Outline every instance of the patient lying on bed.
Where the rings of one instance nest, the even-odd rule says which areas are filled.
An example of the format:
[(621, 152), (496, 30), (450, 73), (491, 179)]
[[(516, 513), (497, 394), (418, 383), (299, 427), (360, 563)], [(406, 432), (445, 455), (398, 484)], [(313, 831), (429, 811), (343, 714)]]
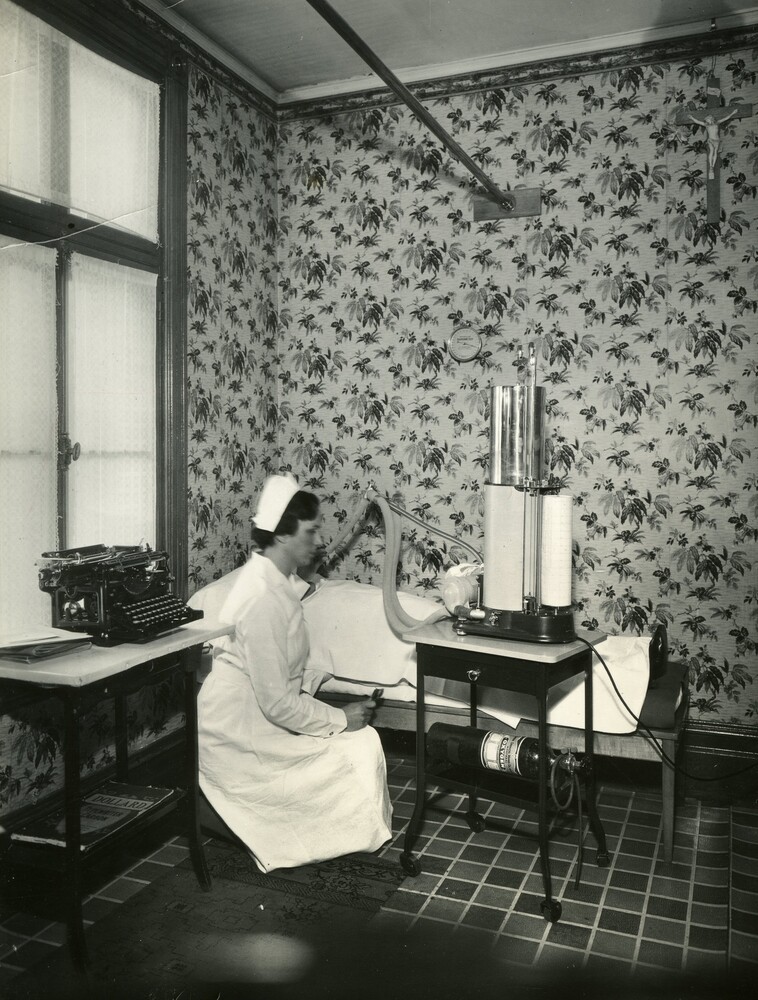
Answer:
[[(311, 641), (310, 665), (333, 676), (321, 687), (321, 693), (369, 694), (376, 686), (384, 689), (384, 700), (415, 701), (416, 666), (415, 645), (398, 638), (389, 627), (384, 612), (381, 588), (350, 581), (326, 581), (302, 603)], [(593, 676), (593, 711), (595, 731), (611, 733), (634, 732), (649, 683), (649, 637), (607, 637), (599, 649), (624, 700), (634, 714), (630, 715), (616, 694), (601, 662), (595, 657)], [(548, 699), (548, 722), (555, 725), (578, 728), (584, 727), (584, 676), (579, 673), (551, 689)], [(478, 693), (479, 711), (515, 728), (522, 719), (536, 719), (536, 702), (531, 696), (484, 687)], [(468, 706), (468, 685), (439, 678), (426, 678), (426, 701), (428, 705)], [(440, 607), (438, 601), (407, 593), (398, 594), (403, 609), (420, 622)]]
[[(381, 587), (345, 580), (321, 580), (314, 587), (307, 581), (302, 582), (303, 609), (311, 642), (309, 666), (332, 675), (320, 688), (321, 695), (338, 694), (370, 695), (375, 688), (383, 688), (385, 701), (415, 702), (416, 660), (414, 643), (402, 641), (387, 624)], [(594, 729), (599, 732), (623, 734), (635, 731), (650, 679), (649, 637), (608, 636), (599, 649), (632, 716), (623, 706), (599, 660), (595, 657), (593, 677)], [(584, 678), (580, 673), (551, 689), (548, 700), (548, 721), (555, 725), (577, 728), (584, 727)], [(536, 704), (530, 696), (483, 687), (478, 694), (479, 711), (515, 729), (521, 719), (536, 719)], [(465, 708), (468, 704), (468, 685), (439, 678), (427, 678), (426, 704)], [(188, 603), (204, 610), (207, 618), (215, 617), (240, 570), (236, 570), (199, 591)], [(402, 591), (397, 595), (404, 611), (420, 622), (441, 607), (439, 601)]]

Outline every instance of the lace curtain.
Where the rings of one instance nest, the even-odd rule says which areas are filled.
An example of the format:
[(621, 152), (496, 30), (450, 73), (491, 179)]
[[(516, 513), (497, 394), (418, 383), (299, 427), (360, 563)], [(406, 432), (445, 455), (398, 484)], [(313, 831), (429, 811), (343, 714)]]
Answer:
[[(68, 545), (136, 544), (143, 539), (155, 546), (155, 343), (156, 275), (76, 255), (71, 260), (66, 378), (71, 441), (81, 444), (81, 454), (64, 476), (68, 505)], [(4, 515), (0, 519), (0, 632), (10, 632), (50, 623), (50, 598), (38, 590), (36, 566), (42, 552), (57, 547), (56, 473), (57, 435), (55, 310), (56, 306), (56, 252), (48, 247), (12, 245), (0, 240), (0, 447), (0, 496)]]
[(8, 241), (0, 238), (0, 431), (0, 495), (2, 506), (0, 521), (0, 623), (5, 633), (38, 623), (49, 625), (51, 619), (50, 598), (39, 590), (35, 565), (44, 548), (54, 546), (56, 538), (56, 435), (57, 431), (55, 313), (56, 306), (55, 251), (46, 247), (30, 246), (7, 248)]
[(68, 545), (107, 544), (136, 544), (143, 539), (155, 547), (155, 383), (155, 349), (156, 275), (76, 255), (72, 256), (69, 298), (71, 336), (68, 341), (67, 364), (68, 428), (72, 441), (81, 444), (81, 455), (68, 471)]
[[(156, 477), (156, 275), (126, 265), (83, 256), (81, 247), (62, 238), (36, 244), (33, 233), (26, 240), (16, 236), (0, 239), (0, 632), (13, 633), (50, 625), (50, 597), (39, 591), (36, 565), (42, 552), (65, 545), (155, 543)], [(101, 58), (7, 0), (0, 2), (0, 189), (37, 205), (37, 213), (55, 220), (58, 205), (99, 223), (158, 242), (159, 86)], [(81, 456), (60, 477), (57, 472), (58, 438), (65, 431), (81, 448)], [(56, 314), (56, 286), (64, 290), (65, 318)], [(65, 395), (66, 426), (59, 427), (59, 402)], [(58, 495), (65, 495), (66, 505), (58, 510)], [(119, 231), (111, 240), (117, 254)]]
[(96, 221), (105, 221), (156, 242), (157, 225), (159, 86), (101, 58), (8, 1), (0, 1), (0, 185), (15, 194), (50, 201)]

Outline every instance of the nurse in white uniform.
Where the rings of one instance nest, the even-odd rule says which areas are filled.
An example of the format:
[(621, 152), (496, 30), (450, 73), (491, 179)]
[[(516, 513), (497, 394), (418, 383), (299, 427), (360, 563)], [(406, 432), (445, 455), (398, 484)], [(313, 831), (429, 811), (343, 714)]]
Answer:
[(200, 787), (210, 803), (232, 831), (248, 846), (262, 871), (296, 866), (360, 851), (374, 852), (391, 838), (391, 809), (386, 780), (386, 762), (376, 730), (367, 725), (376, 702), (364, 698), (340, 710), (312, 697), (328, 675), (307, 668), (309, 642), (300, 601), (291, 578), (297, 568), (311, 563), (320, 543), (320, 518), (318, 498), (301, 490), (292, 476), (271, 476), (264, 485), (254, 520), (254, 538), (260, 549), (241, 570), (221, 611), (221, 619), (235, 625), (234, 636), (217, 648), (210, 676), (204, 681), (199, 698)]

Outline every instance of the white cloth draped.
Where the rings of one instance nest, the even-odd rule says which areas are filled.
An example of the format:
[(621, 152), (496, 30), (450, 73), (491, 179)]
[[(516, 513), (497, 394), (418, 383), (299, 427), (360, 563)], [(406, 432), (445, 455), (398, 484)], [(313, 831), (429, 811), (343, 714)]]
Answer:
[[(322, 686), (323, 693), (369, 694), (374, 687), (383, 687), (385, 700), (415, 701), (416, 663), (415, 646), (396, 637), (386, 621), (380, 587), (339, 580), (326, 582), (302, 603), (311, 639), (310, 665), (335, 675)], [(601, 661), (595, 656), (593, 671), (593, 720), (595, 730), (608, 733), (627, 733), (635, 730), (649, 684), (649, 638), (608, 636), (597, 649), (607, 664), (621, 697), (617, 694)], [(579, 728), (584, 726), (584, 674), (579, 674), (552, 688), (548, 700), (548, 722), (554, 725)], [(478, 702), (480, 710), (508, 726), (517, 727), (521, 719), (536, 720), (536, 701), (527, 695), (481, 687)], [(426, 679), (427, 702), (431, 704), (467, 707), (468, 684), (437, 678)], [(401, 592), (402, 607), (421, 621), (440, 605), (430, 599)]]
[[(415, 645), (398, 638), (389, 626), (385, 613), (381, 588), (347, 580), (327, 580), (302, 601), (310, 639), (309, 666), (338, 677), (379, 686), (394, 685), (404, 681), (415, 685), (416, 675)], [(439, 603), (417, 595), (400, 592), (398, 598), (404, 611), (421, 621), (440, 608)]]

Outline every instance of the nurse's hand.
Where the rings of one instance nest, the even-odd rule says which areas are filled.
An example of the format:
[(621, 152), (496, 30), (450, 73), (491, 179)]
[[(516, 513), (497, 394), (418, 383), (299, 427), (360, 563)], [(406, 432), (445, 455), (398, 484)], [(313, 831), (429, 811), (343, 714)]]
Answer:
[(373, 712), (377, 705), (377, 701), (373, 698), (368, 698), (352, 702), (343, 707), (347, 720), (346, 731), (350, 732), (358, 730), (365, 727), (370, 721)]

